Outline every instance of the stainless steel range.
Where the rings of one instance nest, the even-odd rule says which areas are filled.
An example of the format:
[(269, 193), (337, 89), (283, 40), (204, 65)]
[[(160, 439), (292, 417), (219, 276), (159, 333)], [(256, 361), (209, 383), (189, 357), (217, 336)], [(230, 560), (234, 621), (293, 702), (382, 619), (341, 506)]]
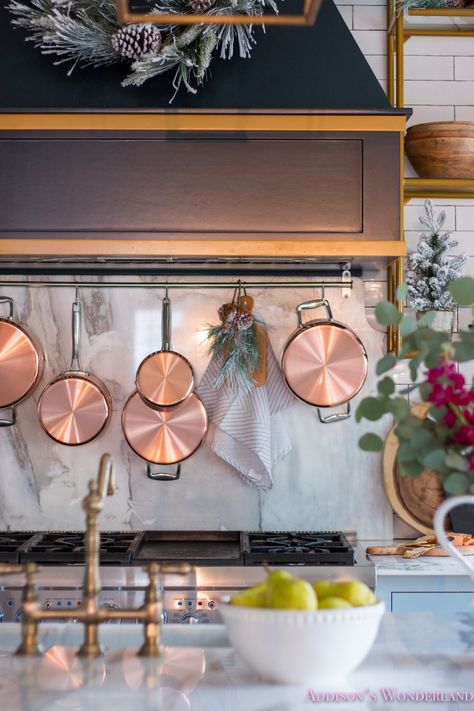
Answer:
[[(167, 575), (162, 578), (163, 622), (189, 624), (219, 622), (219, 597), (255, 584), (265, 577), (264, 564), (292, 568), (299, 566), (298, 575), (308, 580), (356, 578), (375, 588), (375, 568), (368, 560), (355, 560), (354, 549), (342, 532), (156, 532), (101, 533), (101, 577), (103, 589), (101, 604), (116, 609), (141, 606), (148, 577), (140, 566), (153, 561), (164, 563), (187, 561), (194, 567), (188, 576)], [(0, 536), (0, 561), (22, 563), (33, 560), (42, 566), (37, 578), (40, 605), (45, 608), (66, 609), (79, 608), (82, 603), (82, 585), (84, 556), (83, 533), (8, 533)], [(22, 576), (10, 576), (0, 582), (0, 621), (19, 621), (21, 617), (21, 600)]]

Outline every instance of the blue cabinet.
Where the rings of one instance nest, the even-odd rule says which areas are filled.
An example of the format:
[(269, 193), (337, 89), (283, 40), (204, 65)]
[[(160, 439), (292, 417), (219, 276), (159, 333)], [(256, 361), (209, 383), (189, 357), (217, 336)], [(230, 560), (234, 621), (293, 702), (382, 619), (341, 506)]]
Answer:
[(474, 612), (474, 584), (468, 576), (398, 575), (383, 576), (377, 575), (376, 591), (377, 597), (385, 603), (387, 611), (399, 613), (409, 613), (434, 612), (440, 614), (464, 612)]

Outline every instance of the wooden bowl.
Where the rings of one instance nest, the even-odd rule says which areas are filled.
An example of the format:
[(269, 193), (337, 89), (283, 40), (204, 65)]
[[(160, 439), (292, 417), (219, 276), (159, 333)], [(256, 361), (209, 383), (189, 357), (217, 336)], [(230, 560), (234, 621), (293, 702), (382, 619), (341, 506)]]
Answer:
[(407, 157), (420, 178), (439, 178), (474, 179), (474, 122), (452, 121), (445, 122), (432, 122), (414, 125), (407, 130), (405, 145)]

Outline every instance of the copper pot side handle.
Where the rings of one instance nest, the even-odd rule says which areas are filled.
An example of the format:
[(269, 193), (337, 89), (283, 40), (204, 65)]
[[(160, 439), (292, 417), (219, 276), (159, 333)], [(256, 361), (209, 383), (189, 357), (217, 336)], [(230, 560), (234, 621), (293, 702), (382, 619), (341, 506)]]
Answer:
[(9, 419), (2, 417), (0, 417), (0, 427), (8, 427), (12, 426), (16, 424), (16, 414), (15, 410), (12, 406), (11, 408), (8, 408), (11, 413), (11, 415)]
[(175, 472), (153, 472), (150, 464), (147, 465), (147, 478), (148, 478), (154, 481), (175, 481), (180, 478), (181, 468), (181, 463), (179, 463)]
[(8, 319), (11, 320), (13, 319), (13, 299), (10, 297), (4, 296), (0, 296), (0, 303), (7, 303), (9, 306), (9, 312)]
[(346, 405), (346, 412), (332, 414), (324, 417), (321, 413), (320, 407), (317, 409), (319, 420), (322, 424), (330, 424), (348, 419), (351, 417), (351, 406), (349, 401)]
[(70, 367), (70, 371), (80, 372), (81, 370), (79, 355), (80, 351), (81, 331), (81, 325), (82, 321), (81, 312), (81, 304), (75, 300), (72, 306), (72, 354)]
[(316, 300), (304, 302), (298, 305), (296, 309), (298, 320), (298, 327), (304, 327), (304, 324), (302, 320), (302, 313), (304, 310), (315, 309), (321, 307), (325, 308), (327, 315), (328, 321), (333, 321), (333, 315), (329, 303), (325, 298)]

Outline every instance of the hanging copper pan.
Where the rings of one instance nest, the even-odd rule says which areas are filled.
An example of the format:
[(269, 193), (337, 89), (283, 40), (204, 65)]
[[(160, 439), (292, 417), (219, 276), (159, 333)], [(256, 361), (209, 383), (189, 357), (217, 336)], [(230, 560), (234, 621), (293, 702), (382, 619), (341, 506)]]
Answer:
[(0, 296), (0, 303), (9, 304), (9, 314), (7, 318), (0, 318), (0, 409), (11, 409), (11, 417), (0, 419), (0, 426), (10, 426), (16, 423), (15, 406), (31, 394), (41, 378), (44, 360), (42, 350), (25, 327), (13, 319), (13, 298)]
[(72, 310), (73, 353), (69, 371), (63, 373), (49, 384), (42, 393), (38, 405), (38, 413), (41, 426), (50, 437), (58, 443), (73, 446), (85, 444), (95, 439), (104, 429), (110, 418), (112, 407), (111, 397), (105, 385), (97, 378), (81, 369), (79, 359), (81, 324), (81, 304), (75, 300)]
[(126, 441), (135, 453), (150, 464), (166, 465), (179, 464), (176, 473), (170, 474), (165, 472), (153, 473), (149, 465), (147, 471), (148, 477), (155, 480), (174, 480), (180, 477), (180, 463), (195, 453), (205, 439), (208, 426), (207, 413), (201, 400), (193, 391), (184, 402), (174, 407), (162, 408), (152, 408), (145, 403), (138, 393), (134, 392), (126, 402), (122, 415), (122, 427)]
[(170, 341), (171, 321), (171, 312), (170, 301), (166, 292), (162, 305), (162, 349), (147, 356), (141, 363), (136, 374), (136, 387), (139, 394), (147, 404), (153, 407), (167, 407), (174, 406), (184, 401), (190, 394), (194, 388), (194, 373), (191, 365), (185, 357), (171, 349)]
[[(297, 307), (298, 329), (291, 335), (284, 348), (282, 362), (282, 367), (287, 384), (292, 391), (298, 398), (306, 403), (317, 407), (320, 421), (326, 424), (350, 418), (350, 400), (360, 391), (367, 377), (368, 363), (367, 353), (361, 341), (353, 331), (343, 324), (334, 320), (328, 301), (322, 299), (302, 303)], [(302, 314), (304, 310), (315, 309), (321, 307), (326, 308), (327, 318), (302, 323)], [(346, 404), (346, 412), (322, 417), (320, 409), (340, 406)]]

